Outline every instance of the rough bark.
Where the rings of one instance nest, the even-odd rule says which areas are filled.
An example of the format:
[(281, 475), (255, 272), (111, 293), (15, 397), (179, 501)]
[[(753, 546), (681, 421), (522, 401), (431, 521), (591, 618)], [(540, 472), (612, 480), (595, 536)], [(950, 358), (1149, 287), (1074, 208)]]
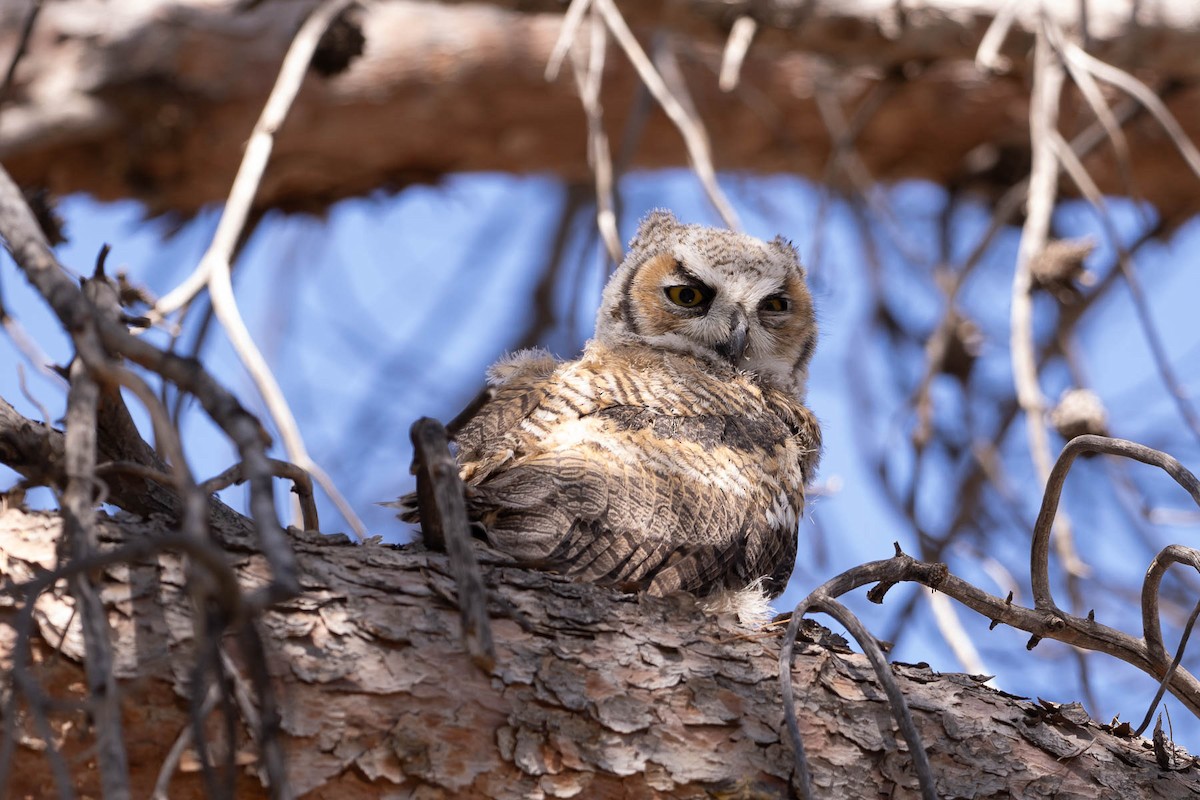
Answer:
[[(485, 572), (499, 602), (492, 611), (499, 660), (489, 676), (475, 669), (461, 647), (451, 579), (444, 556), (292, 531), (305, 587), (300, 597), (268, 613), (262, 622), (283, 716), (284, 745), (294, 789), (306, 797), (775, 797), (791, 795), (792, 755), (784, 730), (777, 683), (778, 633), (748, 630), (732, 620), (706, 618), (685, 598), (658, 599), (625, 595), (535, 572), (492, 566)], [(897, 673), (931, 758), (941, 797), (1180, 797), (1200, 791), (1200, 774), (1185, 754), (1172, 769), (1160, 769), (1146, 741), (1114, 737), (1071, 707), (1051, 709), (982, 686), (975, 677), (936, 674), (924, 665), (896, 665)], [(187, 689), (195, 642), (184, 568), (176, 554), (165, 554), (105, 570), (96, 580), (110, 611), (135, 796), (148, 796), (166, 751), (187, 724)], [(812, 643), (800, 646), (794, 667), (802, 730), (821, 797), (916, 796), (914, 775), (881, 690), (864, 658)], [(82, 699), (81, 638), (67, 597), (48, 592), (37, 600), (31, 671), (52, 696), (63, 701), (51, 721), (82, 793), (96, 790), (87, 717), (68, 703)], [(61, 521), (54, 513), (0, 512), (0, 577), (10, 587), (54, 566)], [(49, 796), (55, 792), (44, 749), (23, 708), (8, 789), (13, 796)], [(245, 585), (261, 584), (265, 566), (242, 532), (223, 530), (228, 556)], [(154, 521), (102, 518), (99, 530), (105, 547), (164, 533)], [(0, 594), (0, 661), (11, 666), (20, 590)], [(255, 776), (254, 745), (243, 741), (238, 797), (265, 796)], [(183, 772), (170, 782), (172, 798), (202, 797), (203, 787), (195, 772)]]
[[(832, 139), (815, 98), (825, 92), (849, 115), (869, 100), (879, 106), (864, 118), (856, 148), (874, 179), (923, 178), (944, 184), (1006, 187), (1027, 172), (1029, 153), (1027, 60), (1034, 15), (1021, 11), (1001, 53), (1012, 62), (1007, 75), (981, 74), (969, 60), (1002, 0), (727, 2), (621, 2), (621, 6), (647, 43), (657, 29), (676, 33), (683, 73), (713, 142), (717, 168), (827, 178)], [(101, 198), (136, 198), (154, 213), (189, 213), (223, 198), (291, 35), (313, 0), (259, 3), (247, 12), (207, 0), (61, 0), (44, 6), (9, 99), (0, 110), (0, 157), (19, 182), (61, 193), (84, 191)], [(368, 4), (361, 16), (367, 51), (344, 72), (327, 78), (311, 74), (283, 131), (258, 198), (262, 208), (320, 211), (333, 201), (463, 171), (550, 172), (571, 180), (587, 179), (586, 124), (569, 70), (548, 85), (542, 73), (561, 22), (562, 3), (548, 0), (478, 4), (439, 4), (385, 0)], [(1078, 8), (1086, 6), (1088, 50), (1165, 90), (1167, 103), (1192, 139), (1200, 138), (1200, 69), (1193, 55), (1200, 44), (1200, 11), (1195, 5), (1108, 0), (1051, 4), (1056, 19), (1076, 30)], [(1126, 186), (1109, 147), (1100, 148), (1085, 162), (1104, 191), (1142, 195), (1173, 219), (1197, 210), (1194, 178), (1156, 123), (1143, 114), (1128, 125), (1134, 186)], [(682, 166), (688, 161), (678, 133), (643, 94), (625, 58), (608, 57), (602, 97), (610, 137), (637, 167)], [(736, 91), (725, 95), (716, 88), (715, 69), (731, 18), (748, 9), (762, 22)], [(29, 0), (0, 8), (0, 53), (12, 53)], [(1071, 93), (1061, 116), (1067, 135), (1093, 120), (1084, 103)]]

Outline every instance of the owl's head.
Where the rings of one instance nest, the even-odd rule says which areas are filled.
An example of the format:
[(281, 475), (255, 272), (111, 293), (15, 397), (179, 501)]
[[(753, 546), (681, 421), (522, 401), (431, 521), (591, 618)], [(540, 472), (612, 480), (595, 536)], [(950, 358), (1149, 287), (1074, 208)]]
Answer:
[(670, 212), (658, 210), (644, 218), (625, 258), (605, 288), (597, 320), (595, 338), (606, 345), (642, 343), (755, 373), (768, 383), (802, 398), (817, 332), (811, 296), (795, 248), (780, 236), (768, 242), (740, 233), (679, 223)]

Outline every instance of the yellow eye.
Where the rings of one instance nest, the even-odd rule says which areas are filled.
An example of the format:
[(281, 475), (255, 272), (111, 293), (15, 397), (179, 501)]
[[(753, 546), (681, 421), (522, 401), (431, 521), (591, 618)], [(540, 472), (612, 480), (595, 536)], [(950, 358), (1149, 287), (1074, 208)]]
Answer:
[(704, 289), (689, 285), (678, 285), (665, 288), (666, 296), (676, 305), (687, 308), (693, 308), (698, 306), (710, 299), (711, 293)]
[(780, 295), (765, 298), (760, 304), (760, 309), (770, 312), (776, 313), (780, 313), (788, 311), (790, 306), (789, 300), (786, 296)]

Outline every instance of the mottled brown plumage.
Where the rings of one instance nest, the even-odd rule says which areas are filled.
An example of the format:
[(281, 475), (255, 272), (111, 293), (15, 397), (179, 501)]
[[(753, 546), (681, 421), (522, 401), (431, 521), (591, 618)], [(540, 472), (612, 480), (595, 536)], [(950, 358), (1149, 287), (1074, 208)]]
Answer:
[(682, 589), (703, 596), (758, 584), (771, 597), (781, 592), (793, 568), (805, 484), (815, 470), (820, 448), (819, 425), (801, 400), (816, 330), (809, 297), (793, 247), (779, 239), (768, 243), (744, 235), (679, 223), (666, 212), (655, 212), (642, 223), (629, 255), (606, 288), (594, 338), (577, 361), (558, 362), (542, 351), (525, 351), (501, 361), (489, 373), (495, 395), (456, 437), (469, 512), (490, 544), (516, 560), (577, 577), (662, 594)]

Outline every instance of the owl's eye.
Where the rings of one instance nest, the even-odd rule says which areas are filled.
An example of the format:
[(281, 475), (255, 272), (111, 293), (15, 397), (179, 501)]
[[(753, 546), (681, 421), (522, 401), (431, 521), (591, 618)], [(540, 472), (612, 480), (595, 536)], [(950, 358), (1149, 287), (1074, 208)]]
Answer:
[(664, 288), (665, 293), (670, 301), (679, 306), (686, 308), (694, 308), (710, 300), (712, 295), (711, 291), (700, 287), (689, 285), (677, 285)]
[(786, 296), (780, 295), (775, 295), (762, 300), (759, 307), (762, 310), (774, 313), (780, 313), (788, 311), (790, 307), (790, 301)]

